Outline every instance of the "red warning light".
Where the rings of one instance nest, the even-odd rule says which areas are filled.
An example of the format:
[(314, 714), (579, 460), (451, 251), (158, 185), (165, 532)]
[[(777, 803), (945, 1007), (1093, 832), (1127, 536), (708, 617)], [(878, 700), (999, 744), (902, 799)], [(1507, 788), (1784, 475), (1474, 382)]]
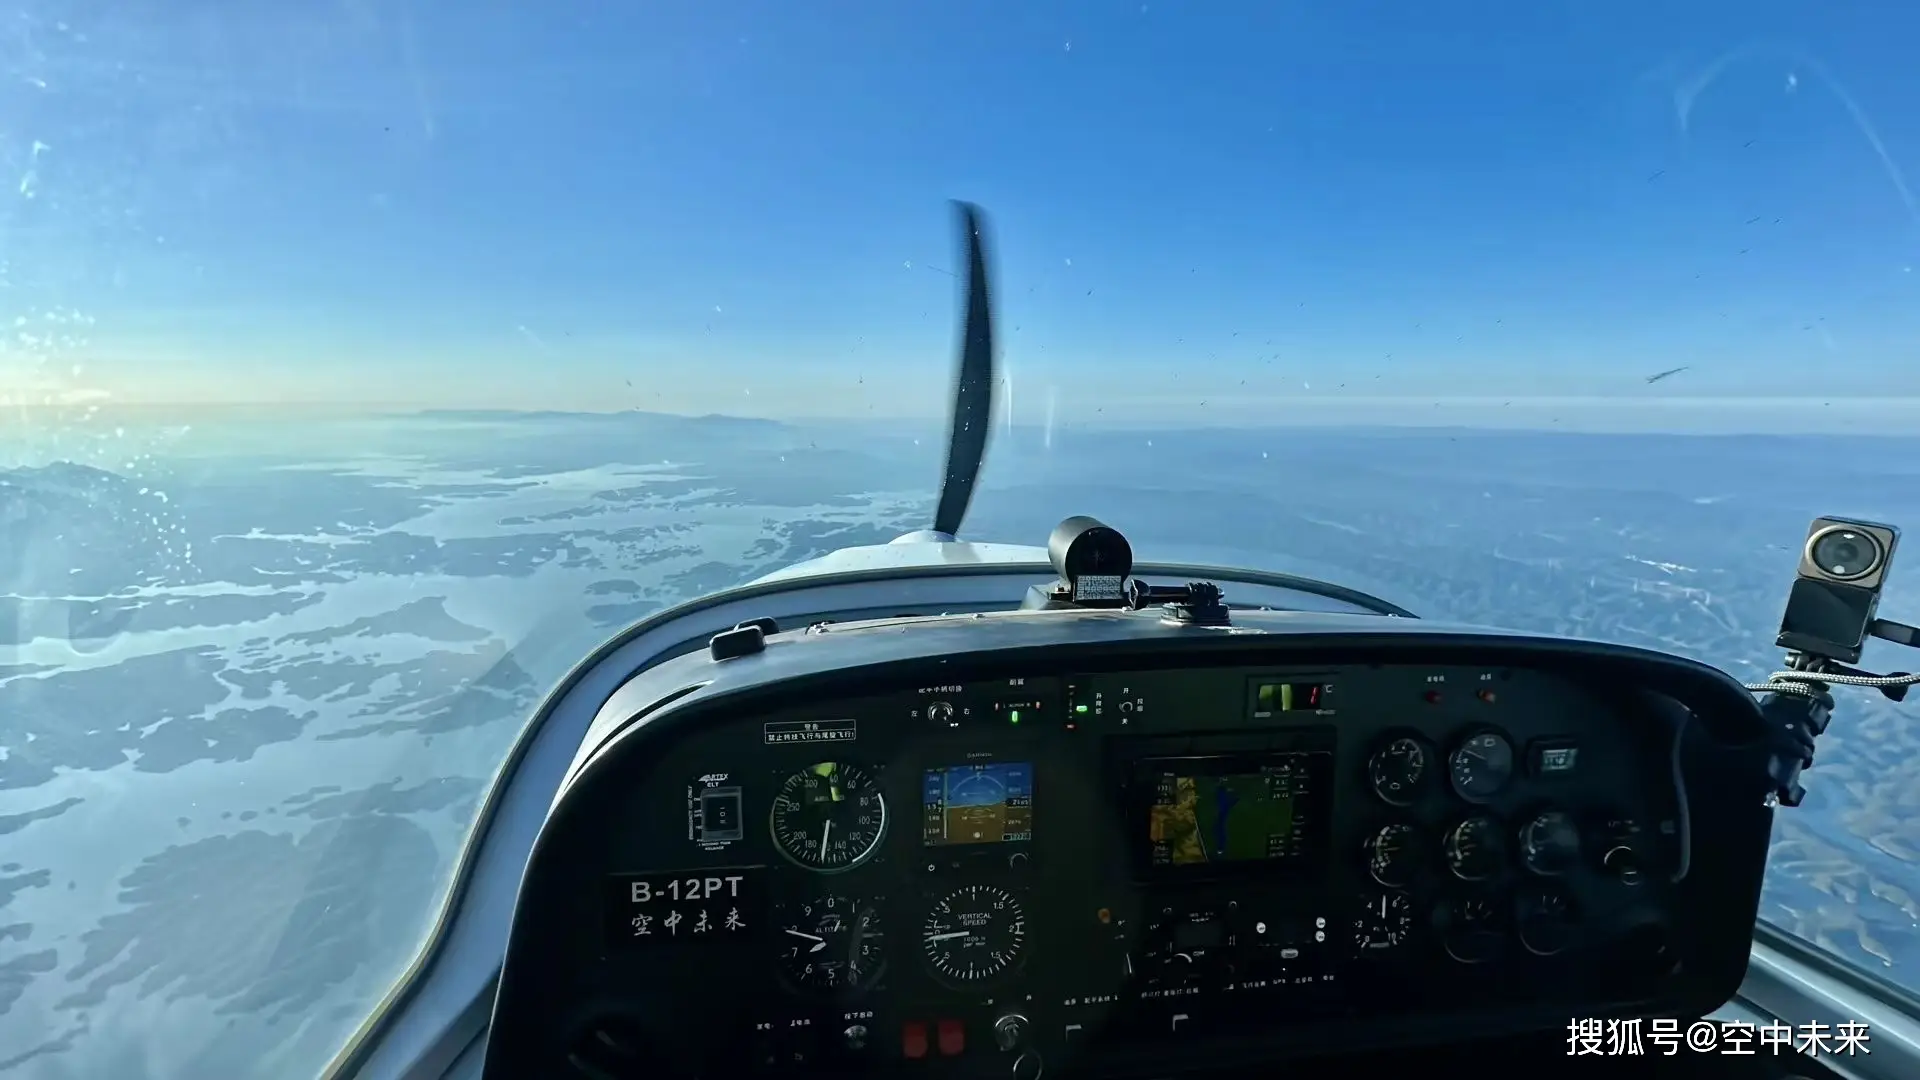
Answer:
[(1439, 704), (1443, 698), (1439, 690), (1427, 690), (1423, 696), (1425, 701), (1430, 704)]

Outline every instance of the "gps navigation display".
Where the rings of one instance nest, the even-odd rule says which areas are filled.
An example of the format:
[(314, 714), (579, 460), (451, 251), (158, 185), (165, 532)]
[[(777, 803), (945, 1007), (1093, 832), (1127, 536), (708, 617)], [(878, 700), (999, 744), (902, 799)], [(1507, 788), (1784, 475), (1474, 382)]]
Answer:
[(940, 846), (1030, 841), (1032, 829), (1032, 763), (986, 763), (926, 769), (923, 788), (923, 842), (930, 846)]
[(1310, 765), (1313, 755), (1289, 754), (1258, 760), (1215, 758), (1145, 761), (1150, 791), (1147, 820), (1151, 864), (1162, 868), (1292, 859), (1307, 854), (1309, 796), (1314, 785)]

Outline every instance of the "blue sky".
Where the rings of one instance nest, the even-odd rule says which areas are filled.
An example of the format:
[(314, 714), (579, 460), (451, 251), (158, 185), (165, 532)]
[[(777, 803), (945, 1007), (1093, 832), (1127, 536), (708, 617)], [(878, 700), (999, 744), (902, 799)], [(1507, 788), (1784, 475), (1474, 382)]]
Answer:
[[(998, 239), (1004, 351), (1023, 423), (1044, 410), (1237, 422), (1389, 400), (1778, 395), (1793, 392), (1813, 369), (1826, 396), (1920, 396), (1920, 216), (1902, 169), (1920, 161), (1920, 68), (1910, 63), (1920, 12), (1764, 2), (1676, 4), (1072, 3), (411, 4), (311, 8), (200, 2), (42, 25), (0, 100), (25, 121), (3, 136), (20, 187), (3, 219), (11, 298), (30, 338), (12, 350), (9, 382), (129, 401), (289, 400), (724, 411), (771, 415), (920, 415), (944, 408), (953, 334), (951, 196), (986, 205)], [(1644, 375), (1684, 364), (1692, 369), (1650, 388)]]

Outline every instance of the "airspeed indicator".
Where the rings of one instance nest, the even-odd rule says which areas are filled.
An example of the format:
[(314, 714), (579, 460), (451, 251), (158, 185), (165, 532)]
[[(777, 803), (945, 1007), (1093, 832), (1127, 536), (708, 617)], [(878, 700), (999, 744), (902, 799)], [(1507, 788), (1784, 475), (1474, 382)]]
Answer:
[(854, 764), (825, 762), (816, 764), (787, 777), (775, 798), (770, 813), (770, 829), (777, 848), (788, 859), (805, 868), (822, 872), (844, 871), (859, 865), (877, 852), (887, 824), (885, 799), (873, 776)]

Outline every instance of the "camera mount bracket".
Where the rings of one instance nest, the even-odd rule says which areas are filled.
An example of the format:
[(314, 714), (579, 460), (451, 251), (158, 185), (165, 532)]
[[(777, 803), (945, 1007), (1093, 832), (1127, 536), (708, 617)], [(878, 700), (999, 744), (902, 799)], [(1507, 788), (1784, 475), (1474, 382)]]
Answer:
[(1769, 744), (1763, 799), (1770, 805), (1799, 806), (1805, 793), (1798, 776), (1813, 764), (1815, 740), (1827, 730), (1835, 703), (1830, 689), (1836, 685), (1875, 688), (1891, 701), (1901, 702), (1920, 677), (1903, 671), (1880, 675), (1855, 667), (1868, 637), (1920, 649), (1920, 628), (1874, 616), (1900, 532), (1889, 525), (1824, 516), (1811, 524), (1777, 642), (1788, 650), (1786, 668), (1746, 688), (1761, 695), (1760, 708), (1767, 722)]

